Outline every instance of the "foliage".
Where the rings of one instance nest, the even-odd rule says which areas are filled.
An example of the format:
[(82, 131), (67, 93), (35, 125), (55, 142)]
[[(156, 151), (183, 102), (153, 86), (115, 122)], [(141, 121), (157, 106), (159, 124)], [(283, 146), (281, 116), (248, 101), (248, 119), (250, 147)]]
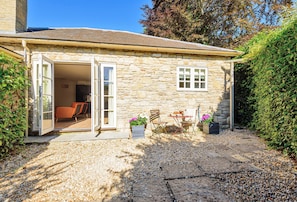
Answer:
[(267, 27), (271, 28), (279, 25), (280, 18), (279, 14), (284, 10), (283, 6), (289, 7), (293, 4), (291, 0), (235, 0), (231, 1), (223, 0), (212, 0), (208, 1), (204, 0), (152, 0), (152, 9), (147, 4), (143, 8), (145, 19), (139, 22), (144, 25), (146, 34), (185, 41), (196, 42), (225, 47), (234, 47), (248, 39), (260, 30)]
[(249, 62), (245, 63), (241, 63), (235, 64), (234, 79), (235, 83), (234, 90), (235, 99), (234, 97), (234, 119), (235, 123), (236, 123), (243, 126), (248, 126), (252, 119), (252, 116), (254, 112), (252, 100), (250, 98), (252, 94), (252, 76), (253, 76)]
[[(242, 63), (235, 63), (234, 74), (235, 84), (234, 88), (235, 92), (234, 109), (235, 107), (234, 113), (235, 123), (244, 126), (252, 127), (251, 122), (252, 124), (252, 117), (255, 112), (254, 105), (255, 101), (255, 97), (252, 90), (255, 87), (252, 81), (254, 74), (252, 70), (251, 64), (251, 60), (247, 60)], [(256, 47), (259, 42), (265, 40), (269, 34), (269, 30), (264, 30), (256, 35), (250, 40), (242, 46), (238, 48), (239, 50), (246, 53), (238, 58), (247, 58), (250, 53), (250, 47)]]
[(252, 82), (253, 88), (252, 93), (254, 102), (254, 106), (255, 111), (252, 117), (252, 126), (254, 126), (268, 142), (270, 146), (283, 151), (283, 152), (296, 157), (297, 155), (297, 102), (297, 48), (297, 15), (292, 15), (284, 24), (282, 28), (276, 30), (268, 34), (251, 47), (246, 57), (251, 60), (251, 70), (253, 75)]
[(204, 123), (211, 123), (215, 120), (213, 120), (213, 116), (209, 114), (203, 114), (202, 119), (201, 117), (201, 122)]
[(147, 124), (147, 120), (148, 120), (147, 116), (144, 114), (140, 114), (136, 117), (134, 117), (129, 120), (130, 126), (145, 125)]
[(24, 66), (13, 59), (3, 54), (0, 54), (0, 101), (1, 99), (0, 108), (0, 158), (4, 157), (10, 152), (17, 146), (23, 144), (23, 140), (24, 132), (26, 128), (26, 117), (25, 96), (25, 92), (27, 80), (26, 81), (25, 74), (26, 69)]

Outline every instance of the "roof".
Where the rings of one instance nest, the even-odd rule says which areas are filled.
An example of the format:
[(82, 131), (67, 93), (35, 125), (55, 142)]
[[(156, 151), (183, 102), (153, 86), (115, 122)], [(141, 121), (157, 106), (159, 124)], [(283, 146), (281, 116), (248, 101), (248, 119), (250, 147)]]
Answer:
[(2, 52), (12, 57), (13, 57), (18, 60), (22, 60), (23, 59), (23, 55), (17, 53), (11, 50), (6, 48), (7, 47), (0, 46), (0, 52)]
[(218, 47), (205, 45), (198, 43), (194, 43), (181, 41), (158, 37), (135, 33), (123, 31), (105, 30), (100, 29), (80, 28), (55, 28), (49, 29), (30, 29), (26, 32), (19, 33), (13, 34), (0, 34), (0, 38), (9, 38), (29, 40), (37, 42), (38, 41), (43, 41), (43, 43), (50, 42), (50, 40), (53, 45), (53, 41), (57, 41), (68, 42), (68, 44), (73, 43), (92, 44), (102, 45), (102, 44), (115, 46), (135, 48), (136, 47), (149, 48), (153, 48), (160, 51), (165, 51), (171, 49), (171, 53), (173, 48), (177, 53), (182, 50), (187, 50), (188, 54), (189, 53), (193, 52), (193, 54), (198, 51), (202, 52), (206, 52), (212, 55), (216, 55), (216, 53), (224, 53), (228, 56), (236, 56), (241, 54), (241, 52), (229, 49), (222, 48)]

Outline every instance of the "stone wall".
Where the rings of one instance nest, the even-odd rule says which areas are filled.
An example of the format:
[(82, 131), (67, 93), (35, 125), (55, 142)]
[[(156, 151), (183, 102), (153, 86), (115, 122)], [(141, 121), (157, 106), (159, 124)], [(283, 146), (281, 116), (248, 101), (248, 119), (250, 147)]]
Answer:
[(0, 0), (1, 5), (0, 14), (0, 32), (3, 33), (11, 33), (22, 32), (26, 30), (27, 28), (27, 0)]
[(23, 32), (27, 30), (27, 0), (17, 0), (18, 2), (16, 6), (16, 19), (15, 26), (16, 32)]
[[(161, 118), (165, 121), (173, 123), (173, 119), (167, 116), (172, 112), (178, 110), (183, 110), (187, 108), (197, 108), (200, 104), (200, 114), (216, 112), (217, 120), (222, 124), (226, 124), (229, 116), (228, 96), (225, 95), (228, 90), (228, 74), (226, 70), (230, 69), (230, 64), (223, 61), (230, 59), (217, 56), (205, 56), (141, 52), (128, 51), (108, 50), (93, 48), (79, 48), (55, 46), (50, 47), (46, 46), (35, 46), (28, 44), (29, 47), (33, 54), (32, 59), (37, 58), (38, 54), (41, 53), (57, 63), (62, 62), (82, 62), (91, 64), (92, 56), (101, 63), (107, 63), (116, 64), (117, 84), (117, 130), (122, 131), (128, 131), (129, 127), (128, 120), (142, 112), (149, 114), (149, 110), (157, 108), (161, 110)], [(205, 66), (208, 70), (208, 91), (181, 91), (177, 90), (177, 67), (184, 67), (190, 67)]]

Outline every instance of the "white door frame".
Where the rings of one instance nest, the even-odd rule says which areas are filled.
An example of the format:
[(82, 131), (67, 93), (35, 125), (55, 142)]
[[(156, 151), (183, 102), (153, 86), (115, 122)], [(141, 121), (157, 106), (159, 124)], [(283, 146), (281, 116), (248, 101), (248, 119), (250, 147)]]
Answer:
[[(102, 123), (102, 127), (106, 129), (116, 129), (117, 122), (116, 117), (117, 112), (116, 107), (116, 65), (114, 64), (106, 63), (102, 63), (101, 66), (101, 107), (102, 107), (101, 111)], [(108, 70), (112, 69), (112, 71), (111, 72)], [(105, 123), (105, 118), (106, 120), (107, 123)]]
[[(38, 98), (37, 96), (38, 102), (38, 108), (39, 112), (37, 112), (38, 114), (39, 128), (39, 136), (41, 136), (45, 134), (54, 130), (54, 98), (54, 62), (48, 58), (47, 58), (41, 54), (39, 54), (38, 62), (36, 63), (37, 65), (34, 70), (38, 72), (37, 79), (38, 77)], [(44, 88), (45, 88), (44, 84), (46, 80), (50, 81), (49, 92), (44, 92)], [(43, 68), (46, 63), (50, 65), (50, 71), (48, 72), (44, 72), (44, 68)], [(44, 100), (45, 101), (46, 100), (50, 103), (45, 106)], [(48, 107), (47, 111), (44, 111), (44, 107)], [(45, 119), (49, 123), (45, 124), (44, 120)], [(44, 96), (47, 96), (47, 99), (44, 99)], [(50, 115), (49, 117), (47, 116)]]
[(92, 58), (91, 69), (91, 124), (91, 130), (93, 134), (99, 133), (96, 131), (100, 131), (101, 129), (101, 94), (101, 71), (100, 67), (99, 62), (96, 61), (95, 58)]

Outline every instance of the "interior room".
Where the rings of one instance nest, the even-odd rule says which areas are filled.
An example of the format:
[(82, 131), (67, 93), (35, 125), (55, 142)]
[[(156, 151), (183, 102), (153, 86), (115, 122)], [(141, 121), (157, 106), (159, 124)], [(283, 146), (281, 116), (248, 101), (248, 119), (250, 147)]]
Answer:
[[(56, 115), (55, 119), (55, 131), (63, 132), (64, 131), (77, 131), (90, 130), (91, 128), (91, 64), (65, 63), (55, 63), (54, 69), (55, 83), (55, 111)], [(74, 106), (74, 102), (86, 103), (86, 106), (82, 105), (80, 107)], [(59, 113), (57, 118), (57, 112)], [(72, 108), (76, 107), (75, 110)]]

